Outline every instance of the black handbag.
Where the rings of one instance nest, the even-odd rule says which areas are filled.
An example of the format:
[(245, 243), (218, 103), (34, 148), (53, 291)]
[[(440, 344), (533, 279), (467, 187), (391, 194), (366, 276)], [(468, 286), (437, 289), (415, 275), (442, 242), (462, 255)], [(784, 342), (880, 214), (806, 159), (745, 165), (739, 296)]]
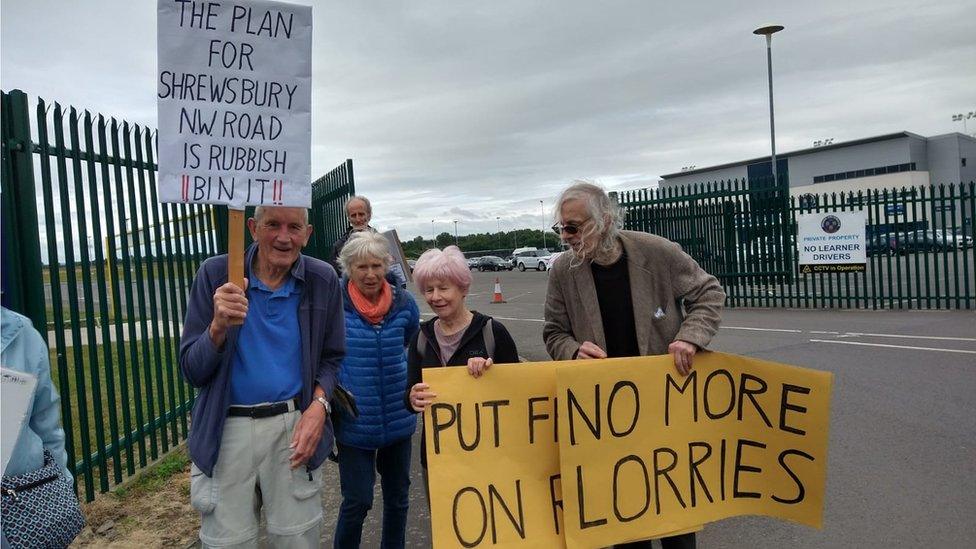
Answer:
[[(358, 410), (353, 393), (352, 393), (337, 383), (334, 389), (330, 401), (330, 405), (332, 410), (331, 419), (333, 425), (333, 429), (336, 430), (343, 417), (348, 417), (353, 419), (358, 418)], [(337, 452), (334, 448), (329, 454), (328, 459), (335, 462), (339, 462)]]
[(67, 547), (86, 524), (72, 485), (50, 453), (44, 450), (44, 464), (40, 469), (19, 475), (2, 477), (2, 509), (0, 513), (3, 534), (12, 549), (25, 548), (54, 548)]
[(334, 416), (336, 413), (348, 416), (354, 419), (358, 417), (358, 409), (356, 404), (354, 395), (339, 384), (336, 383), (330, 403)]

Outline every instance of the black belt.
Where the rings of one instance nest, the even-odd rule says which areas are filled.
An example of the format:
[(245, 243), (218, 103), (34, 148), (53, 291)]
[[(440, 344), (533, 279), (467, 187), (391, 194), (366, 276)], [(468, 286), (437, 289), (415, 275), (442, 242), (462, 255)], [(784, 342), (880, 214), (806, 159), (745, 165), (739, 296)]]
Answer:
[(299, 397), (295, 397), (294, 399), (287, 401), (251, 406), (231, 406), (228, 410), (228, 415), (236, 417), (249, 417), (254, 419), (271, 417), (286, 413), (295, 410), (300, 410), (300, 402)]

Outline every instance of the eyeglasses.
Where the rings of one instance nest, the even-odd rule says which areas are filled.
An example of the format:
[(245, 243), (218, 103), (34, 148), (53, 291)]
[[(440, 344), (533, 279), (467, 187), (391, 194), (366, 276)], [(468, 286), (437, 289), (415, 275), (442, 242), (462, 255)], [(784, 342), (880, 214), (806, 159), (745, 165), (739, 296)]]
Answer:
[(555, 223), (551, 228), (557, 235), (561, 235), (564, 232), (570, 235), (575, 235), (581, 230), (583, 225), (590, 220), (585, 220), (578, 225), (572, 224), (563, 224)]

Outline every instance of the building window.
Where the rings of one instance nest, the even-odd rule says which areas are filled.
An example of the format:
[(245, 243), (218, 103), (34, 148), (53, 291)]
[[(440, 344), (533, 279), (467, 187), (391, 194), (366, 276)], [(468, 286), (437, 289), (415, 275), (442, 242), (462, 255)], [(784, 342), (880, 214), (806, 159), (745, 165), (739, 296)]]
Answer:
[[(916, 171), (916, 162), (908, 163), (850, 171), (814, 176), (813, 183), (819, 183), (871, 176), (911, 171)], [(965, 166), (965, 159), (962, 159), (963, 166)]]

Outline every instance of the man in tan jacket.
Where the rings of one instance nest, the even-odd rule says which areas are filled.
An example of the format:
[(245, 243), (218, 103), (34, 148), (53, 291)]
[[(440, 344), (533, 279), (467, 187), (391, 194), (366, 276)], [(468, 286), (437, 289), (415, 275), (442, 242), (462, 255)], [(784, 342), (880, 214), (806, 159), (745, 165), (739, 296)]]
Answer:
[[(705, 348), (718, 329), (725, 293), (716, 278), (703, 270), (678, 244), (651, 234), (622, 230), (622, 215), (601, 187), (586, 182), (576, 182), (560, 194), (556, 204), (558, 222), (553, 228), (571, 248), (553, 262), (549, 278), (545, 310), (544, 338), (548, 352), (554, 360), (587, 359), (672, 354), (676, 369), (683, 375), (690, 373), (696, 351)], [(695, 533), (661, 539), (664, 549), (696, 547)], [(615, 547), (652, 547), (649, 540)]]

